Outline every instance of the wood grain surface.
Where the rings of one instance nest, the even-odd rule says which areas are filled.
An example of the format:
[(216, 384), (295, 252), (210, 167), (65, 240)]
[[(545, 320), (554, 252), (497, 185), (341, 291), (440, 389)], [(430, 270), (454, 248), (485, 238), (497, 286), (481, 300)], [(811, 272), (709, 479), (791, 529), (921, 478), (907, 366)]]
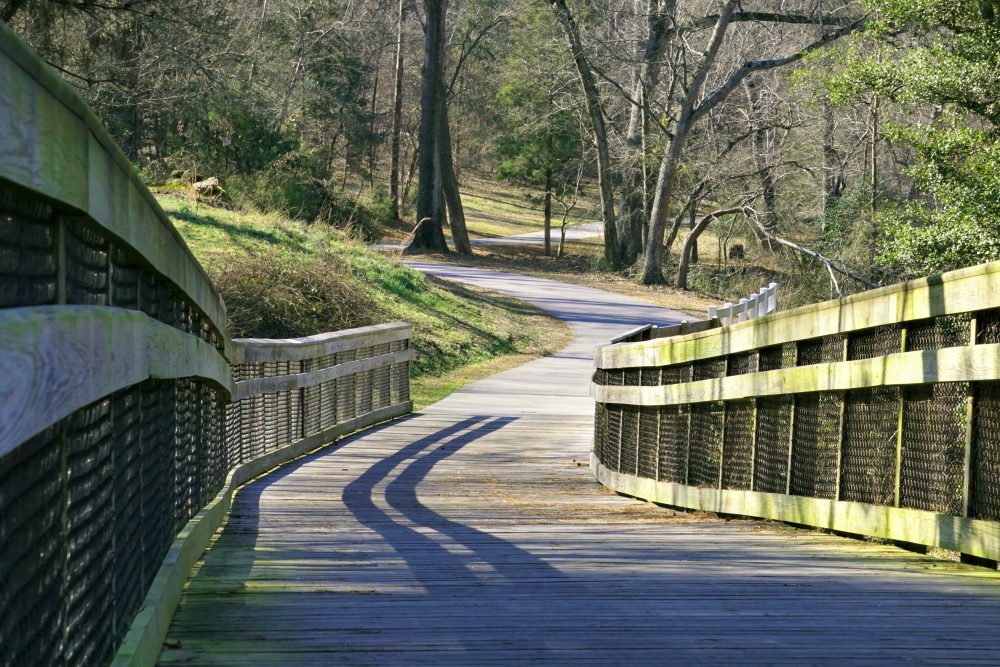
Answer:
[(301, 459), (245, 487), (238, 495), (230, 518), (197, 568), (179, 606), (159, 661), (164, 665), (667, 664), (803, 664), (933, 662), (955, 664), (996, 662), (1000, 620), (1000, 583), (995, 572), (917, 555), (888, 546), (754, 521), (728, 521), (708, 515), (678, 513), (611, 493), (594, 481), (588, 467), (594, 406), (587, 395), (593, 345), (642, 322), (675, 323), (681, 316), (617, 296), (535, 278), (519, 278), (488, 271), (428, 265), (420, 268), (527, 299), (565, 318), (574, 330), (574, 343), (560, 353), (470, 385), (418, 415), (362, 434), (327, 452)]

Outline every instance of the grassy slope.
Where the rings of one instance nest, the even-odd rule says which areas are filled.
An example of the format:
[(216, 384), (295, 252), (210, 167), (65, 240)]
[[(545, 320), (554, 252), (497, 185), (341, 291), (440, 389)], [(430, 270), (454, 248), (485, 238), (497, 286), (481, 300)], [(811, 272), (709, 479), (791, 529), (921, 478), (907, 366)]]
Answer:
[(165, 195), (159, 201), (227, 299), (233, 335), (295, 336), (401, 319), (414, 324), (417, 360), (412, 367), (414, 401), (421, 408), (468, 382), (558, 349), (569, 340), (568, 327), (537, 309), (508, 297), (429, 278), (377, 253), (331, 229), (292, 222), (275, 215), (231, 212)]
[[(467, 175), (462, 181), (462, 200), (469, 232), (473, 238), (493, 238), (517, 235), (541, 230), (544, 226), (542, 196), (541, 191), (505, 183), (495, 182)], [(568, 220), (569, 225), (596, 220), (592, 211), (599, 210), (595, 188), (590, 188), (581, 198), (579, 203)], [(412, 223), (403, 223), (398, 226), (387, 229), (385, 236), (386, 240), (402, 239), (412, 231)], [(553, 202), (553, 225), (556, 230), (561, 219), (562, 209), (558, 202)], [(446, 227), (445, 233), (450, 239), (450, 232)]]

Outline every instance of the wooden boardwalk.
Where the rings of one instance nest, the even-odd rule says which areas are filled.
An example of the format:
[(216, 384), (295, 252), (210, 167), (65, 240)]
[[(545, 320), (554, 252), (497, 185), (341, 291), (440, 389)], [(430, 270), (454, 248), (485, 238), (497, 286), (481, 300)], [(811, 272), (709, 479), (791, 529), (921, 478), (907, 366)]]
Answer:
[(365, 432), (324, 453), (297, 461), (241, 490), (229, 522), (195, 572), (173, 622), (160, 662), (185, 665), (484, 664), (620, 664), (707, 663), (788, 664), (918, 662), (1000, 664), (1000, 578), (989, 570), (938, 561), (885, 546), (752, 521), (730, 521), (673, 512), (608, 493), (593, 481), (587, 465), (593, 405), (587, 395), (593, 345), (637, 324), (669, 322), (678, 315), (596, 290), (472, 269), (425, 266), (427, 270), (514, 294), (552, 311), (572, 324), (576, 340), (562, 353), (477, 382), (413, 417)]

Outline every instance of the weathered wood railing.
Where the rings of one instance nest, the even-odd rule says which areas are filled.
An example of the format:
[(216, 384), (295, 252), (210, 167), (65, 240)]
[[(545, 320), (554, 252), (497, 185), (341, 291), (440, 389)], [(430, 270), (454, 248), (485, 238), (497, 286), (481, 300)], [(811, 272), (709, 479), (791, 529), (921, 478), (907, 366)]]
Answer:
[(47, 665), (149, 664), (155, 661), (186, 576), (224, 518), (236, 487), (262, 472), (357, 429), (410, 411), (408, 376), (410, 326), (398, 323), (290, 340), (233, 340), (227, 335), (224, 305), (207, 277), (123, 155), (81, 100), (0, 22), (0, 610), (0, 665)]
[(917, 280), (724, 327), (672, 337), (603, 346), (597, 350), (593, 392), (597, 402), (592, 466), (600, 482), (618, 491), (673, 506), (773, 519), (947, 549), (994, 561), (1000, 556), (1000, 262)]

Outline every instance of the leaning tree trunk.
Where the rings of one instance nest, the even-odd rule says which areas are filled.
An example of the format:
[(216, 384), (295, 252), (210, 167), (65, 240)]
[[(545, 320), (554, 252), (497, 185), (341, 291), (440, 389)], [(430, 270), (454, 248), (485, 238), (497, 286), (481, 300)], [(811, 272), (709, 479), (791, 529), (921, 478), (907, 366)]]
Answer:
[(643, 12), (647, 15), (647, 35), (641, 57), (641, 62), (633, 77), (632, 98), (626, 140), (628, 155), (621, 210), (621, 224), (618, 230), (623, 264), (633, 265), (643, 251), (646, 235), (645, 161), (647, 157), (644, 138), (648, 123), (646, 101), (660, 82), (660, 64), (667, 46), (666, 34), (676, 7), (676, 0), (667, 0), (661, 4), (661, 0), (636, 0), (636, 13)]
[(443, 232), (441, 216), (435, 214), (435, 198), (440, 186), (440, 179), (435, 166), (438, 155), (437, 145), (440, 104), (439, 98), (444, 88), (442, 78), (444, 69), (445, 41), (445, 22), (448, 0), (424, 0), (425, 16), (425, 61), (422, 74), (421, 97), (421, 119), (419, 133), (418, 159), (419, 175), (416, 202), (416, 214), (417, 224), (408, 250), (428, 250), (447, 253), (448, 249)]
[(403, 81), (405, 52), (403, 39), (407, 0), (400, 0), (398, 10), (397, 38), (394, 80), (393, 117), (390, 154), (390, 197), (391, 215), (394, 220), (400, 219), (400, 203), (399, 199), (402, 109), (403, 105)]
[(556, 17), (568, 40), (585, 95), (586, 105), (591, 121), (597, 152), (598, 179), (601, 197), (605, 260), (612, 268), (621, 268), (621, 259), (618, 244), (611, 170), (610, 165), (610, 153), (604, 116), (599, 93), (591, 66), (584, 50), (578, 28), (564, 0), (550, 0)]
[(446, 95), (443, 90), (440, 98), (438, 147), (440, 175), (443, 194), (447, 206), (449, 223), (451, 230), (453, 244), (456, 251), (461, 254), (472, 255), (472, 249), (467, 230), (462, 202), (452, 154), (452, 147)]

